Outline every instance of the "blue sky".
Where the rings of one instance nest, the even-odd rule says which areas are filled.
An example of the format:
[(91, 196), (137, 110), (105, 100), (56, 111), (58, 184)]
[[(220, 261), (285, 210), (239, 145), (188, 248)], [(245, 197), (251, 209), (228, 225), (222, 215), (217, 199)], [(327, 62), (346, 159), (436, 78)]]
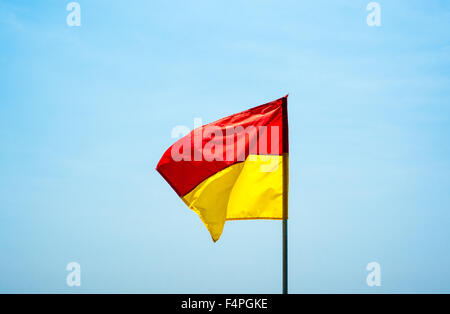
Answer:
[[(175, 141), (169, 136), (174, 125), (193, 126), (193, 118), (200, 117), (206, 123), (289, 94), (290, 155), (289, 288), (292, 293), (330, 292), (335, 293), (450, 292), (450, 140), (450, 3), (446, 1), (378, 1), (381, 6), (381, 27), (369, 27), (366, 22), (368, 1), (195, 1), (81, 1), (81, 27), (69, 27), (66, 23), (68, 1), (0, 1), (0, 292), (280, 293), (281, 289), (281, 223), (276, 221), (227, 222), (221, 240), (214, 245), (197, 215), (188, 209), (154, 169), (163, 152)], [(66, 286), (66, 264), (75, 261), (81, 265), (81, 287)], [(375, 261), (381, 265), (382, 287), (368, 287), (366, 265)]]

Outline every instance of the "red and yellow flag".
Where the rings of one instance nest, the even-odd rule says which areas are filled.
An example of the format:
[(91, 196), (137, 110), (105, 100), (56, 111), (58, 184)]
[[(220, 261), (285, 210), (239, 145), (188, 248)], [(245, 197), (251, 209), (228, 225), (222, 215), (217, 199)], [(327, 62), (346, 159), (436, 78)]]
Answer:
[(189, 208), (197, 213), (209, 231), (213, 240), (217, 241), (221, 236), (225, 222), (229, 220), (260, 219), (287, 219), (288, 145), (287, 96), (274, 101), (227, 117), (195, 129), (172, 145), (163, 155), (156, 168)]

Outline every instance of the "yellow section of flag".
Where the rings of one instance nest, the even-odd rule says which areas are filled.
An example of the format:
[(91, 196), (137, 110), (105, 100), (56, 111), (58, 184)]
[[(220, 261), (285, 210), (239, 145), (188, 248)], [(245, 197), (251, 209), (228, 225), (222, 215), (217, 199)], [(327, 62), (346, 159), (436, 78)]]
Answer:
[(283, 219), (283, 159), (288, 156), (272, 155), (249, 155), (245, 161), (234, 164), (206, 179), (186, 195), (182, 197), (183, 201), (194, 211), (198, 214), (211, 234), (214, 241), (218, 240), (222, 232), (226, 220), (257, 219)]

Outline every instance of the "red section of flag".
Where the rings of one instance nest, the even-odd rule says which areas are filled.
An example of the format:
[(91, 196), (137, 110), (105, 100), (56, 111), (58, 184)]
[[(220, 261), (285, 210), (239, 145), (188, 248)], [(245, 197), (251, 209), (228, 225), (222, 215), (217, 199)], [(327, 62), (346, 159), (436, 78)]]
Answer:
[[(157, 166), (157, 170), (173, 188), (179, 196), (184, 196), (204, 180), (227, 167), (244, 160), (249, 154), (268, 155), (280, 155), (288, 152), (287, 138), (283, 138), (283, 123), (287, 128), (286, 110), (287, 96), (274, 101), (224, 118), (196, 129), (172, 145), (164, 154)], [(176, 161), (172, 155), (175, 150), (177, 158), (182, 160)]]

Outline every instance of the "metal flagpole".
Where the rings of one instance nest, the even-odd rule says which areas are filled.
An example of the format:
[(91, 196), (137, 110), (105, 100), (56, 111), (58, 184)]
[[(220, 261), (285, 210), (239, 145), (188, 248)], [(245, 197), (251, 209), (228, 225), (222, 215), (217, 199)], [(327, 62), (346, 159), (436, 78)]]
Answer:
[(283, 128), (282, 132), (283, 136), (283, 158), (282, 156), (283, 164), (283, 211), (282, 244), (283, 266), (283, 281), (282, 279), (283, 287), (283, 294), (288, 294), (288, 228), (288, 191), (289, 173), (288, 138), (288, 127), (287, 104), (287, 96), (283, 101), (282, 111), (283, 115)]
[(288, 233), (288, 223), (287, 219), (288, 211), (288, 157), (286, 153), (283, 156), (283, 226), (282, 230), (283, 234), (282, 239), (283, 237), (282, 243), (283, 265), (283, 294), (288, 294), (288, 241), (287, 237)]
[(288, 294), (288, 270), (287, 251), (287, 219), (283, 219), (283, 294)]

